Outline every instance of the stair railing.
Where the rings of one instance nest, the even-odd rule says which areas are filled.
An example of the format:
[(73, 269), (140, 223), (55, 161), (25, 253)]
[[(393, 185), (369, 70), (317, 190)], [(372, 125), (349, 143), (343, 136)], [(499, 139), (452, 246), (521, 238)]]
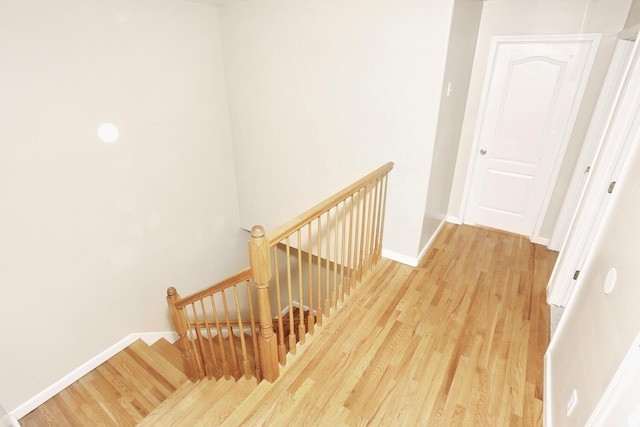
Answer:
[[(385, 214), (388, 173), (393, 169), (393, 163), (388, 163), (269, 234), (260, 226), (253, 226), (249, 243), (250, 267), (230, 278), (188, 297), (180, 298), (174, 288), (168, 288), (167, 298), (175, 328), (178, 333), (187, 374), (192, 381), (206, 377), (225, 378), (245, 376), (274, 381), (279, 375), (279, 365), (285, 365), (287, 353), (295, 354), (297, 345), (305, 343), (307, 334), (314, 334), (315, 325), (322, 326), (323, 320), (335, 312), (358, 283), (362, 281), (381, 256)], [(257, 306), (259, 327), (254, 310)], [(234, 300), (232, 305), (227, 304), (227, 299)]]

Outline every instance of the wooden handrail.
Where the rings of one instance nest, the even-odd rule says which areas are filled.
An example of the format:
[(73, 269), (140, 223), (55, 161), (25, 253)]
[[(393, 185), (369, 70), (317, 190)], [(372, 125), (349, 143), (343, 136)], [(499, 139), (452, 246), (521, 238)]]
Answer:
[(174, 304), (177, 309), (182, 308), (190, 304), (231, 287), (236, 284), (248, 280), (252, 279), (252, 272), (251, 268), (246, 268), (240, 272), (220, 282), (187, 297), (181, 298), (175, 301)]
[(327, 199), (318, 204), (312, 208), (299, 215), (284, 225), (266, 235), (272, 246), (277, 244), (284, 238), (305, 225), (311, 220), (325, 213), (338, 203), (351, 195), (357, 190), (375, 181), (380, 177), (390, 172), (394, 166), (394, 162), (389, 162)]

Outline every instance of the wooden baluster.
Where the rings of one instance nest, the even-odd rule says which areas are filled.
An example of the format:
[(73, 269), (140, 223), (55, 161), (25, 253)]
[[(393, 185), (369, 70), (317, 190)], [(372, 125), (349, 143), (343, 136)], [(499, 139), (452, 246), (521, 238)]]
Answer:
[(345, 266), (346, 232), (346, 219), (347, 203), (347, 199), (344, 199), (342, 206), (342, 220), (341, 243), (341, 248), (340, 271), (340, 302), (344, 302), (345, 286)]
[(299, 341), (303, 346), (306, 342), (306, 336), (304, 316), (304, 308), (302, 266), (303, 262), (302, 253), (301, 229), (297, 229), (297, 234), (298, 256), (298, 279), (299, 309), (299, 320), (298, 331)]
[(213, 366), (213, 370), (212, 374), (209, 378), (213, 377), (218, 378), (220, 377), (220, 370), (217, 359), (214, 349), (212, 336), (211, 331), (211, 326), (209, 325), (208, 318), (205, 307), (204, 300), (202, 299), (200, 300), (207, 336), (207, 341), (210, 358)]
[(382, 204), (380, 224), (379, 240), (378, 244), (377, 253), (378, 258), (382, 257), (381, 256), (382, 250), (382, 244), (384, 233), (384, 227), (386, 208), (386, 202), (388, 179), (388, 175), (384, 175), (382, 181), (383, 189), (381, 189), (382, 199)]
[(376, 225), (378, 204), (378, 184), (377, 180), (372, 184), (371, 189), (372, 196), (371, 197), (372, 201), (372, 205), (370, 226), (369, 235), (370, 235), (369, 242), (368, 250), (369, 262), (369, 270), (375, 265), (375, 256), (374, 251), (376, 235), (375, 233), (376, 229)]
[(337, 308), (338, 284), (338, 236), (339, 204), (335, 208), (335, 213), (334, 236), (334, 246), (333, 255), (334, 259), (333, 276), (333, 284), (331, 304), (332, 307), (335, 311)]
[(182, 356), (184, 362), (186, 374), (192, 382), (196, 382), (199, 378), (197, 362), (192, 351), (191, 345), (187, 337), (187, 329), (188, 321), (183, 308), (177, 309), (174, 303), (181, 298), (174, 287), (167, 288), (167, 295), (166, 299), (168, 304), (173, 324), (177, 334), (178, 334), (179, 344), (181, 348)]
[(278, 255), (278, 249), (276, 245), (273, 249), (274, 257), (275, 272), (276, 286), (276, 294), (278, 297), (276, 298), (277, 308), (277, 313), (278, 329), (277, 333), (278, 345), (278, 351), (279, 361), (282, 366), (286, 366), (286, 347), (284, 339), (284, 329), (282, 316), (281, 293), (280, 277)]
[(365, 195), (363, 207), (362, 232), (361, 239), (362, 237), (361, 256), (361, 270), (359, 278), (361, 282), (367, 271), (368, 253), (367, 255), (368, 239), (369, 213), (370, 201), (369, 185), (368, 184), (363, 187), (363, 190)]
[(210, 299), (215, 323), (218, 341), (218, 345), (219, 349), (222, 367), (222, 372), (227, 380), (231, 377), (230, 367), (227, 358), (222, 330), (220, 323), (217, 309), (215, 303), (214, 295), (210, 295)]
[(198, 362), (199, 372), (200, 378), (204, 378), (204, 376), (208, 376), (209, 369), (207, 359), (206, 361), (203, 346), (203, 338), (201, 334), (199, 322), (198, 317), (194, 303), (190, 304), (193, 314), (194, 322), (194, 326), (190, 329), (196, 336), (195, 340), (192, 340), (192, 346), (196, 345), (194, 348), (194, 353)]
[(319, 217), (316, 219), (318, 223), (317, 244), (317, 306), (316, 310), (317, 316), (317, 322), (318, 326), (322, 326), (323, 321), (322, 298), (322, 272), (321, 274), (322, 266), (321, 250), (322, 248), (321, 217)]
[(309, 305), (308, 322), (309, 334), (312, 335), (314, 334), (315, 321), (315, 317), (313, 311), (313, 278), (312, 267), (313, 263), (312, 261), (313, 257), (312, 232), (312, 223), (310, 222), (306, 225), (308, 230), (308, 241), (307, 245), (308, 261), (308, 291)]
[(349, 227), (348, 252), (347, 268), (348, 266), (347, 275), (348, 275), (346, 283), (346, 294), (350, 296), (350, 292), (352, 285), (353, 269), (354, 238), (353, 234), (354, 224), (354, 216), (355, 204), (354, 200), (355, 194), (350, 195), (351, 204), (350, 202)]
[(259, 226), (254, 226), (251, 231), (251, 239), (249, 243), (249, 252), (252, 271), (258, 294), (258, 306), (260, 321), (260, 333), (259, 344), (261, 353), (262, 369), (264, 377), (267, 381), (273, 382), (279, 375), (277, 344), (273, 330), (272, 319), (269, 295), (269, 282), (271, 278), (271, 266), (269, 254), (269, 242), (265, 235), (264, 227)]
[(377, 253), (379, 242), (379, 228), (381, 207), (380, 205), (382, 201), (380, 192), (381, 186), (381, 178), (377, 178), (375, 186), (375, 198), (374, 221), (374, 226), (372, 244), (371, 248), (372, 258), (373, 264), (375, 265), (379, 259)]
[(235, 342), (235, 338), (232, 327), (226, 298), (226, 292), (222, 290), (221, 295), (226, 322), (228, 337), (229, 348), (231, 353), (231, 360), (233, 368), (233, 376), (237, 381), (241, 376), (241, 372), (238, 360), (237, 352)]
[(288, 236), (286, 239), (286, 259), (287, 281), (288, 302), (289, 308), (288, 316), (289, 320), (289, 350), (291, 354), (296, 355), (296, 349), (295, 322), (293, 308), (292, 284), (291, 261), (290, 244), (290, 240)]
[(364, 268), (365, 241), (366, 208), (367, 206), (368, 195), (366, 187), (364, 187), (361, 191), (363, 199), (362, 198), (361, 215), (362, 216), (361, 221), (359, 234), (358, 253), (358, 269), (357, 273), (356, 282), (361, 282), (363, 274)]
[(371, 257), (373, 244), (373, 223), (374, 203), (374, 199), (373, 184), (366, 186), (369, 190), (369, 207), (367, 210), (367, 253), (366, 255), (367, 259), (365, 263), (367, 273), (371, 271), (372, 261)]
[(260, 352), (258, 346), (258, 339), (256, 330), (255, 319), (255, 315), (253, 303), (253, 297), (251, 293), (251, 287), (250, 282), (248, 279), (245, 283), (247, 291), (248, 302), (250, 315), (251, 325), (251, 332), (253, 347), (255, 366), (255, 375), (258, 383), (262, 380), (262, 376), (260, 358)]
[(352, 282), (352, 286), (355, 287), (356, 281), (359, 279), (360, 263), (360, 215), (362, 200), (362, 194), (361, 189), (357, 191), (358, 198), (355, 209), (356, 211), (355, 217), (354, 242), (354, 274)]
[(331, 305), (330, 298), (331, 294), (330, 287), (331, 265), (330, 258), (331, 236), (331, 226), (330, 228), (331, 221), (330, 210), (328, 210), (327, 213), (326, 241), (325, 260), (326, 279), (325, 292), (324, 311), (326, 316), (330, 318), (330, 311)]
[(236, 284), (233, 287), (239, 326), (240, 339), (241, 343), (242, 359), (243, 374), (244, 373), (246, 379), (251, 379), (251, 371), (250, 362), (248, 358), (247, 349), (245, 340), (244, 325), (242, 318), (240, 305), (239, 302), (239, 298)]
[(371, 227), (372, 207), (372, 187), (369, 183), (365, 187), (365, 192), (367, 195), (366, 221), (366, 225), (363, 230), (364, 230), (364, 236), (363, 259), (363, 273), (363, 278), (370, 269), (370, 257), (369, 248), (371, 236), (370, 227)]

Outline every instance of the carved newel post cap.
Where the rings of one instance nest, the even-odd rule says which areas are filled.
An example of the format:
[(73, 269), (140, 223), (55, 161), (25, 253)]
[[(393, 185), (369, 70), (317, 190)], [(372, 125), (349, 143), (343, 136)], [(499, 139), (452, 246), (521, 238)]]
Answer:
[(177, 292), (175, 288), (173, 287), (169, 287), (167, 290), (167, 296), (172, 296), (176, 295)]
[(251, 237), (254, 238), (263, 238), (265, 235), (266, 234), (264, 229), (263, 227), (259, 225), (256, 225), (252, 227), (251, 232)]

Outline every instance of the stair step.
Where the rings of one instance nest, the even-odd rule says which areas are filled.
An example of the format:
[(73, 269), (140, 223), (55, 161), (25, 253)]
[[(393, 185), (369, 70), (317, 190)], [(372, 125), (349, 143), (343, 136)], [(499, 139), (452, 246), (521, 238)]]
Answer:
[(153, 375), (161, 382), (172, 388), (172, 392), (188, 379), (184, 372), (166, 359), (165, 357), (154, 348), (149, 346), (141, 340), (137, 340), (124, 350), (129, 353), (132, 357), (136, 358), (139, 364), (145, 366), (147, 371)]
[(191, 384), (184, 373), (168, 359), (174, 360), (173, 351), (180, 353), (176, 348), (168, 349), (173, 346), (167, 342), (152, 348), (142, 341), (138, 340), (106, 361), (53, 397), (20, 420), (21, 426), (64, 425), (105, 425), (134, 426), (177, 390), (185, 383)]
[(233, 412), (237, 407), (256, 387), (256, 378), (248, 379), (242, 378), (237, 381), (230, 379), (210, 380), (204, 379), (195, 384), (188, 383), (184, 385), (174, 393), (137, 425), (141, 426), (172, 425), (221, 425)]
[(163, 338), (157, 341), (153, 344), (151, 346), (157, 353), (161, 355), (175, 367), (181, 372), (185, 372), (183, 360), (180, 347), (178, 342), (172, 344), (172, 343)]

